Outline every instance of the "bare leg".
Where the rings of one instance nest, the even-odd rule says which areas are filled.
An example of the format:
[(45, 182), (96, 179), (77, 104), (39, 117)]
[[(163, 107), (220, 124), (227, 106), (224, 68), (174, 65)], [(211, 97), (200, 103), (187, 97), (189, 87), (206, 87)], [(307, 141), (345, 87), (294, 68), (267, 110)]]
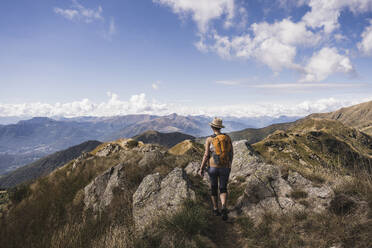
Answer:
[(217, 197), (215, 196), (211, 196), (212, 204), (213, 204), (213, 208), (214, 210), (218, 209), (217, 201)]
[(222, 203), (222, 208), (226, 208), (227, 193), (220, 193), (221, 205)]

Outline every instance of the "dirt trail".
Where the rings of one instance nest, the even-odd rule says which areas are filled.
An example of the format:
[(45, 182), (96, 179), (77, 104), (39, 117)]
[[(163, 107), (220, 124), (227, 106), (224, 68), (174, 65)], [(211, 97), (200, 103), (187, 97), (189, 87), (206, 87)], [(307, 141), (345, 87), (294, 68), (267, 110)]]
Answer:
[(243, 240), (239, 233), (237, 231), (236, 225), (234, 222), (235, 220), (231, 218), (230, 217), (228, 221), (223, 221), (221, 217), (222, 216), (217, 216), (211, 219), (210, 228), (213, 233), (214, 233), (212, 242), (213, 241), (219, 248), (226, 248), (230, 247), (237, 248), (243, 248), (244, 246), (243, 242), (241, 241)]

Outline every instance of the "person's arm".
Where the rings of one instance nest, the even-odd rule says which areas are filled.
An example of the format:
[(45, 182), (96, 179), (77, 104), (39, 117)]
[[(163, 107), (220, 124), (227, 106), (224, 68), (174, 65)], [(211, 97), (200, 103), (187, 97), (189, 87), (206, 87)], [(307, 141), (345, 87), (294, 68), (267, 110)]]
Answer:
[(205, 150), (201, 165), (199, 171), (202, 172), (206, 163), (208, 162), (210, 152), (209, 148), (210, 144), (209, 138), (207, 138), (205, 145)]

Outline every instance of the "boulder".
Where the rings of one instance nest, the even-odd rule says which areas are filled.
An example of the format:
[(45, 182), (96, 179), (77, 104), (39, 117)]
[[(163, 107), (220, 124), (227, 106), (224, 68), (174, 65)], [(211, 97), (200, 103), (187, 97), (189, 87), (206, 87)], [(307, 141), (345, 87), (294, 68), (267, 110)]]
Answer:
[(188, 199), (195, 200), (195, 192), (190, 187), (187, 176), (184, 170), (180, 168), (174, 168), (162, 181), (159, 173), (149, 175), (145, 177), (134, 194), (133, 197), (133, 214), (136, 230), (141, 232), (145, 230), (145, 228), (155, 222), (159, 217), (164, 215), (169, 216), (175, 213), (181, 208), (184, 201)]
[(89, 184), (84, 188), (84, 199), (85, 209), (91, 209), (95, 212), (102, 211), (108, 206), (109, 206), (114, 196), (114, 191), (121, 190), (125, 190), (124, 183), (124, 165), (122, 164), (117, 165), (117, 166), (110, 168), (97, 177)]
[(233, 142), (234, 156), (231, 168), (230, 179), (232, 181), (239, 181), (244, 180), (248, 177), (253, 174), (259, 165), (263, 164), (263, 160), (254, 150), (250, 145), (247, 140), (241, 140)]
[(242, 213), (249, 216), (254, 219), (258, 218), (267, 211), (280, 212), (286, 213), (284, 212), (304, 210), (304, 206), (294, 201), (290, 196), (292, 189), (288, 183), (281, 177), (280, 169), (276, 166), (262, 163), (263, 164), (258, 165), (256, 170), (253, 175), (249, 176), (245, 184), (245, 189), (243, 195), (239, 198), (235, 209), (238, 213)]

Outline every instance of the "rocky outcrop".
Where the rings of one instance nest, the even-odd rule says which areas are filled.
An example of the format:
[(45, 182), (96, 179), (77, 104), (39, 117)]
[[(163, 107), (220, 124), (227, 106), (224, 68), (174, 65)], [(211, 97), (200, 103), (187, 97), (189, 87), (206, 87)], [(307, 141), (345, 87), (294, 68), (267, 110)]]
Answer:
[(165, 215), (169, 216), (173, 214), (182, 207), (183, 202), (187, 199), (195, 199), (195, 192), (190, 187), (187, 176), (183, 169), (179, 168), (176, 168), (168, 174), (163, 180), (159, 173), (149, 175), (145, 177), (134, 194), (133, 197), (133, 216), (136, 228), (139, 231), (143, 231), (148, 226), (155, 222), (160, 216)]
[(118, 144), (112, 143), (109, 143), (101, 149), (96, 153), (96, 156), (101, 157), (106, 157), (121, 150), (122, 148), (123, 147)]
[(102, 174), (97, 177), (88, 185), (84, 189), (84, 199), (85, 209), (91, 209), (95, 212), (102, 211), (108, 206), (109, 206), (114, 196), (114, 191), (121, 190), (125, 190), (124, 183), (124, 164), (120, 164), (107, 170)]
[(231, 167), (230, 180), (235, 182), (248, 177), (254, 173), (258, 166), (263, 165), (263, 160), (254, 150), (250, 145), (247, 140), (242, 140), (233, 142), (234, 156), (233, 162)]
[(237, 213), (247, 215), (254, 219), (259, 217), (266, 211), (281, 212), (285, 212), (299, 210), (303, 210), (304, 206), (295, 202), (290, 196), (292, 189), (290, 186), (281, 176), (280, 170), (276, 166), (261, 163), (257, 168), (255, 172), (247, 178), (243, 195), (238, 200), (236, 207)]
[(329, 206), (331, 201), (334, 197), (334, 193), (330, 186), (325, 184), (321, 186), (313, 184), (310, 180), (306, 179), (297, 172), (290, 171), (287, 178), (281, 172), (280, 168), (275, 165), (261, 163), (256, 168), (253, 174), (248, 177), (244, 183), (244, 192), (240, 197), (235, 207), (235, 214), (239, 215), (242, 214), (247, 215), (254, 219), (259, 218), (267, 211), (279, 213), (285, 213), (297, 211), (304, 211), (309, 210), (317, 212), (325, 211)]
[(90, 152), (83, 152), (80, 156), (73, 161), (72, 168), (73, 170), (77, 168), (78, 167), (83, 164), (83, 162), (90, 160), (94, 158), (94, 154), (93, 156)]

